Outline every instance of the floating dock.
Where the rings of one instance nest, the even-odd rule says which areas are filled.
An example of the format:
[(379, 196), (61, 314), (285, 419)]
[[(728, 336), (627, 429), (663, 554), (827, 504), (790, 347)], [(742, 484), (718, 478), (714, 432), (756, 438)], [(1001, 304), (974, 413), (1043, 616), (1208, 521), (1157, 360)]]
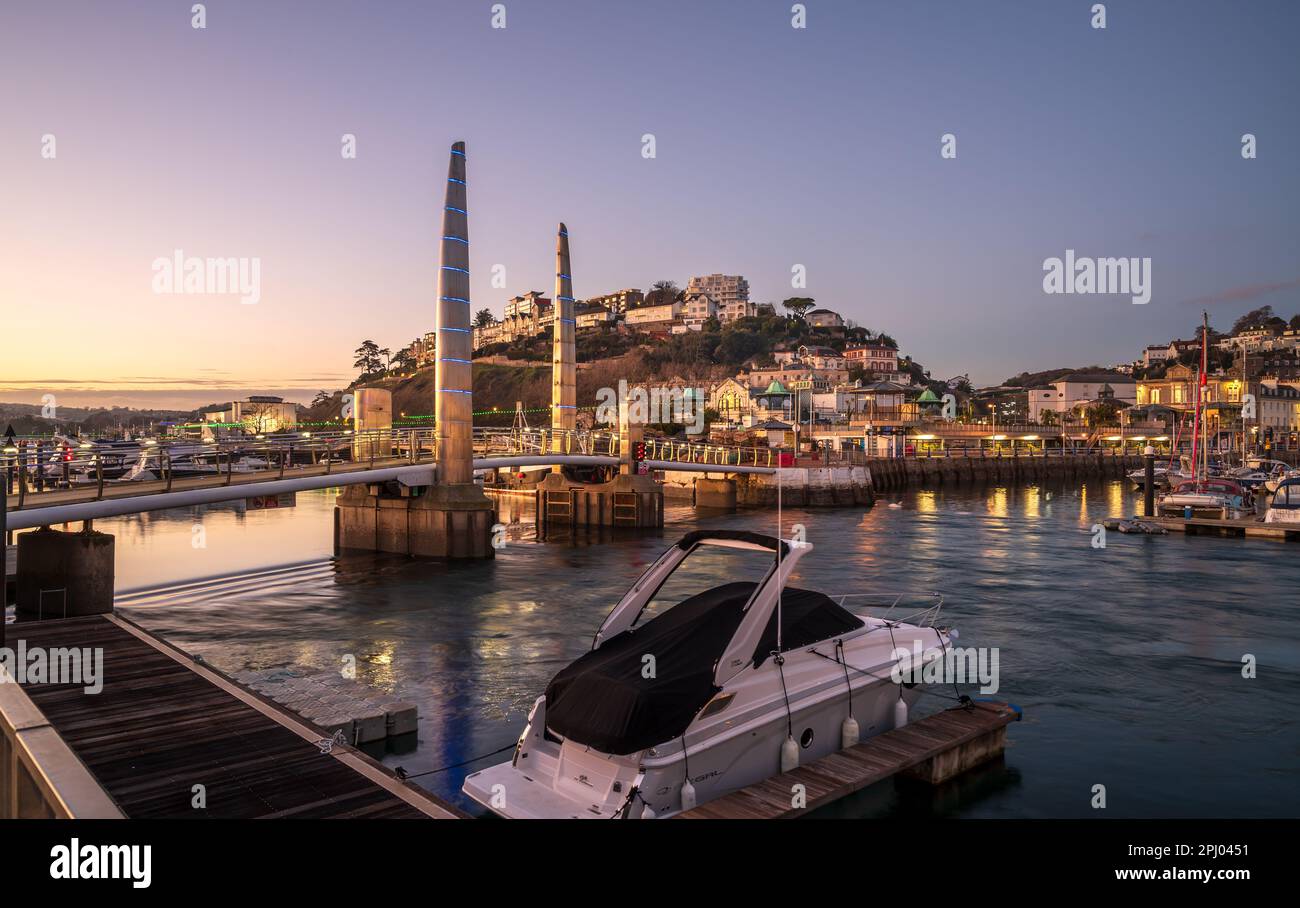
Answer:
[(13, 650), (68, 648), (102, 650), (101, 691), (85, 692), (86, 683), (0, 683), (0, 730), (3, 734), (0, 816), (106, 818), (461, 818), (468, 815), (396, 776), (362, 752), (297, 717), (119, 616), (98, 616), (9, 624), (6, 645)]
[[(902, 773), (936, 785), (997, 756), (1004, 751), (1006, 726), (1020, 718), (1020, 710), (1006, 703), (972, 701), (884, 733), (816, 761), (739, 790), (677, 815), (677, 819), (777, 819), (801, 816), (880, 781)], [(801, 802), (795, 795), (800, 785), (804, 788)]]
[(1189, 535), (1206, 535), (1235, 538), (1263, 538), (1284, 541), (1300, 541), (1300, 523), (1265, 523), (1261, 520), (1252, 519), (1182, 518), (1161, 517), (1143, 518), (1137, 520), (1159, 526), (1170, 532), (1179, 532)]

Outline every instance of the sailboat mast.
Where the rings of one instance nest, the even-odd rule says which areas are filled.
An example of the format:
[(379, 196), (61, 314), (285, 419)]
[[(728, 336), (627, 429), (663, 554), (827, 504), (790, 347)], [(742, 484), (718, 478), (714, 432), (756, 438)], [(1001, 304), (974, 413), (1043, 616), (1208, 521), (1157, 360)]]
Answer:
[(1193, 424), (1191, 462), (1193, 478), (1196, 482), (1196, 488), (1199, 492), (1201, 475), (1201, 465), (1200, 458), (1202, 453), (1200, 449), (1201, 423), (1201, 376), (1202, 366), (1198, 371), (1194, 407), (1194, 420)]
[[(1199, 394), (1203, 408), (1206, 404), (1208, 373), (1208, 312), (1203, 310), (1202, 343)], [(1203, 478), (1208, 478), (1208, 451), (1209, 447), (1208, 414), (1203, 418), (1205, 435), (1203, 440), (1204, 454), (1204, 465)]]

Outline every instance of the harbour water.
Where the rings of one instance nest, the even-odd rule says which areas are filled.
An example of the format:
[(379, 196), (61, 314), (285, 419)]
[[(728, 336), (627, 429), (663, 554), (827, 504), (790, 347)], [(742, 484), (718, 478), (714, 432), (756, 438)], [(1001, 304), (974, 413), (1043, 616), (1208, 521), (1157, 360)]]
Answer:
[[(1106, 535), (1103, 549), (1094, 528), (1103, 518), (1134, 514), (1141, 498), (1119, 481), (1080, 485), (968, 488), (890, 494), (873, 509), (785, 510), (784, 529), (801, 523), (816, 550), (802, 561), (797, 584), (833, 594), (941, 592), (946, 600), (942, 622), (959, 628), (961, 646), (999, 648), (1000, 697), (1021, 705), (1026, 719), (1011, 728), (1006, 758), (936, 792), (887, 782), (834, 806), (835, 815), (868, 817), (939, 815), (994, 817), (1188, 816), (1293, 816), (1300, 812), (1300, 732), (1295, 705), (1300, 696), (1300, 559), (1286, 543), (1195, 537)], [(698, 517), (691, 508), (669, 509), (663, 534), (537, 542), (527, 505), (503, 502), (503, 518), (511, 521), (507, 544), (492, 562), (449, 566), (370, 554), (331, 556), (333, 493), (299, 494), (296, 507), (256, 512), (228, 507), (97, 521), (96, 528), (117, 535), (119, 609), (149, 629), (228, 672), (282, 668), (303, 672), (334, 669), (355, 656), (359, 680), (419, 705), (419, 742), (382, 757), (434, 792), (478, 813), (458, 792), (464, 775), (490, 761), (444, 769), (513, 743), (531, 703), (558, 669), (589, 647), (592, 633), (618, 597), (663, 548), (691, 528), (726, 527), (776, 532), (776, 513), (765, 511)], [(1097, 785), (1105, 786), (1106, 810), (1092, 807)], [(1257, 677), (1241, 675), (1247, 654), (1257, 661)]]

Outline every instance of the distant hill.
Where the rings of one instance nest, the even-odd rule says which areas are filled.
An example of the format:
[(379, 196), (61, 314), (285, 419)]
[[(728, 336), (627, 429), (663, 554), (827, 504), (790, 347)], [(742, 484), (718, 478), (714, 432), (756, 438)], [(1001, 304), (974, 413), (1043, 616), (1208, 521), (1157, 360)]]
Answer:
[(1001, 384), (1004, 386), (1021, 387), (1029, 389), (1048, 387), (1065, 376), (1077, 372), (1086, 372), (1096, 374), (1112, 374), (1118, 376), (1123, 374), (1112, 369), (1094, 365), (1090, 366), (1054, 369), (1031, 373), (1025, 372), (1007, 379)]

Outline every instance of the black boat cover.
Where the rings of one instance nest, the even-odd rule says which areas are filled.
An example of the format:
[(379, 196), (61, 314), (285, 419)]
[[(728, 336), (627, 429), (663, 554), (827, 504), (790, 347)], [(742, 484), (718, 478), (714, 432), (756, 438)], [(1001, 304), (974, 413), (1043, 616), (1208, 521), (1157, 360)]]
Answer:
[[(757, 585), (751, 582), (731, 582), (692, 596), (642, 625), (612, 637), (599, 648), (585, 654), (555, 675), (545, 691), (547, 726), (552, 732), (605, 753), (624, 756), (680, 736), (705, 704), (721, 689), (714, 685), (715, 665), (740, 625), (744, 607)], [(800, 648), (863, 626), (862, 622), (821, 593), (786, 587), (782, 597), (783, 649)], [(753, 657), (759, 665), (775, 647), (776, 622), (774, 614)], [(647, 654), (654, 657), (654, 677), (643, 677)]]

